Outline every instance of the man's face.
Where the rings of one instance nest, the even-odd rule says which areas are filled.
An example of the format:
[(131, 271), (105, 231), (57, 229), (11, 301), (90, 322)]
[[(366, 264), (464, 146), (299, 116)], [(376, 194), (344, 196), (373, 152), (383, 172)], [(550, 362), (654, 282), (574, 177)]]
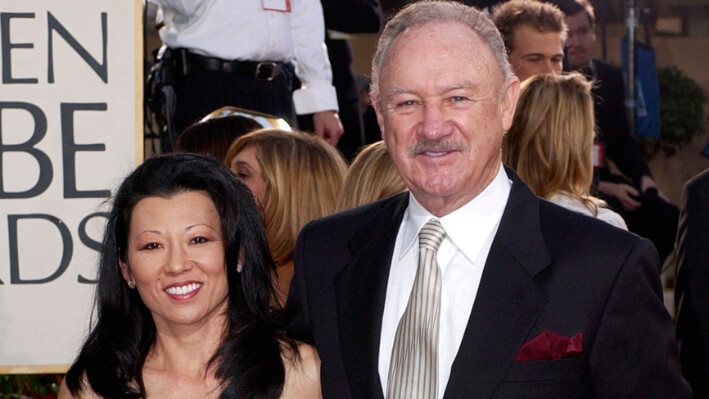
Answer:
[(509, 55), (510, 62), (518, 78), (523, 81), (530, 77), (538, 74), (551, 73), (559, 74), (562, 70), (562, 65), (564, 56), (560, 32), (540, 32), (528, 25), (521, 25), (514, 30), (513, 48)]
[(570, 66), (574, 69), (578, 69), (587, 66), (592, 57), (596, 39), (595, 32), (588, 18), (585, 13), (582, 11), (575, 14), (571, 15), (565, 17), (565, 21), (568, 27), (568, 38), (566, 42), (567, 54)]
[(381, 68), (378, 95), (373, 100), (384, 139), (394, 162), (405, 183), (419, 202), (434, 215), (444, 216), (473, 199), (493, 180), (501, 164), (501, 146), (503, 133), (510, 125), (519, 91), (519, 81), (514, 77), (505, 82), (491, 49), (465, 24), (433, 22), (408, 30), (397, 38), (390, 48)]

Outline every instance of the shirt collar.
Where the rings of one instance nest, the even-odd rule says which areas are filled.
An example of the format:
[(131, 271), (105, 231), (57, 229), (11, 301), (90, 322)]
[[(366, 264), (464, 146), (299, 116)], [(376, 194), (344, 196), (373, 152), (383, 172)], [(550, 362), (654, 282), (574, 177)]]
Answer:
[(409, 204), (404, 216), (403, 237), (401, 251), (398, 255), (400, 259), (415, 243), (419, 231), (426, 222), (432, 218), (440, 221), (446, 232), (446, 241), (450, 240), (471, 262), (476, 263), (483, 246), (489, 236), (499, 223), (508, 199), (512, 184), (503, 167), (500, 166), (498, 173), (491, 183), (477, 196), (465, 205), (445, 216), (438, 218), (429, 212), (414, 198), (413, 194), (409, 195)]

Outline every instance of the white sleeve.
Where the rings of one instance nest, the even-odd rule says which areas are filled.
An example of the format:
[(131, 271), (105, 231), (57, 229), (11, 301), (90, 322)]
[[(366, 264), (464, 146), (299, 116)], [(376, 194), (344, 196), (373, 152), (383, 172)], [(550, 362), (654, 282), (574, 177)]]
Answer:
[(292, 4), (291, 31), (294, 49), (296, 73), (301, 82), (301, 88), (292, 93), (296, 114), (306, 114), (330, 110), (338, 110), (336, 91), (332, 84), (332, 72), (324, 41), (325, 33), (322, 7), (319, 0), (291, 0)]

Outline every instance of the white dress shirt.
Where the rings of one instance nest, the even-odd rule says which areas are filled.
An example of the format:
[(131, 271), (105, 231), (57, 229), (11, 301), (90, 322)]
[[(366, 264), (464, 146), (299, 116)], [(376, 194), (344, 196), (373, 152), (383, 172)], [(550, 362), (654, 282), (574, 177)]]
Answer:
[(441, 218), (436, 218), (421, 206), (411, 194), (409, 203), (397, 235), (389, 276), (383, 315), (378, 367), (381, 384), (386, 393), (391, 354), (396, 330), (407, 304), (416, 274), (418, 258), (418, 231), (430, 218), (439, 219), (446, 232), (446, 236), (437, 253), (437, 260), (442, 273), (438, 366), (438, 398), (442, 398), (451, 373), (451, 367), (460, 346), (475, 299), (485, 263), (493, 240), (496, 234), (511, 188), (511, 184), (501, 164), (500, 169), (494, 180), (476, 197), (464, 206)]
[(231, 60), (295, 62), (296, 74), (302, 83), (301, 88), (292, 93), (296, 113), (303, 114), (338, 109), (335, 89), (332, 85), (332, 73), (324, 41), (325, 34), (322, 7), (319, 0), (290, 0), (291, 12), (271, 11), (263, 9), (261, 0), (149, 0), (161, 7), (164, 26), (159, 33), (163, 42), (172, 48), (185, 48), (197, 54)]

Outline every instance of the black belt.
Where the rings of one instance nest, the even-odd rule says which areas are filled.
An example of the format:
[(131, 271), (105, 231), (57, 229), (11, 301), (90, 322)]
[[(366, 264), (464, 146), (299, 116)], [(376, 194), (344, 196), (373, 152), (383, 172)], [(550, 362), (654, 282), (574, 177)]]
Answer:
[(272, 81), (281, 72), (283, 64), (279, 62), (267, 61), (259, 61), (225, 60), (218, 58), (199, 55), (182, 49), (184, 57), (189, 63), (191, 68), (213, 71), (218, 71), (237, 74), (254, 78), (259, 81)]

